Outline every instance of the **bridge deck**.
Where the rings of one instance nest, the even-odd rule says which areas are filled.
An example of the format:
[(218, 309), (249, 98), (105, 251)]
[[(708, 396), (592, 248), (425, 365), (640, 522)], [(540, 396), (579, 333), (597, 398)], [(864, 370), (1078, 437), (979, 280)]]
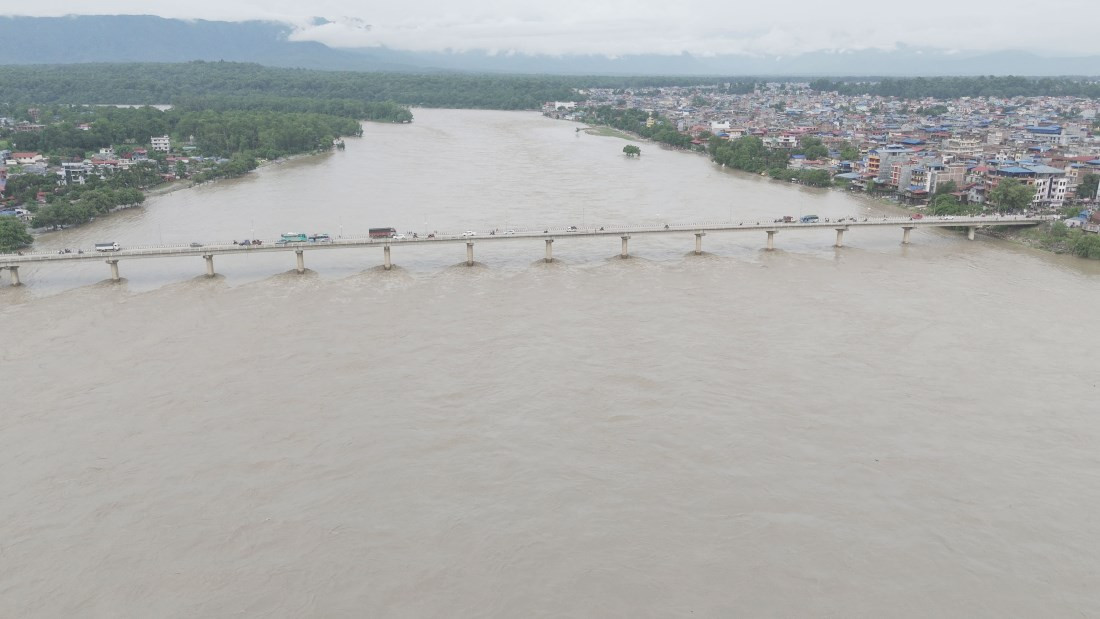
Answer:
[(386, 238), (343, 238), (321, 243), (305, 242), (281, 245), (269, 244), (246, 246), (222, 243), (194, 247), (186, 246), (139, 246), (112, 252), (94, 252), (61, 254), (42, 252), (26, 254), (0, 254), (0, 267), (16, 266), (31, 263), (65, 261), (219, 255), (223, 254), (376, 247), (441, 243), (492, 242), (526, 239), (556, 239), (605, 236), (617, 237), (644, 234), (708, 233), (734, 231), (771, 231), (813, 229), (848, 229), (860, 227), (938, 228), (949, 227), (1031, 226), (1051, 219), (1047, 217), (1004, 216), (1000, 217), (959, 217), (948, 219), (927, 217), (922, 219), (896, 218), (862, 219), (812, 223), (753, 222), (689, 224), (588, 228), (571, 231), (558, 229), (542, 231), (518, 231), (512, 234), (480, 234), (470, 237), (460, 234), (435, 235), (433, 239), (423, 236), (398, 240)]

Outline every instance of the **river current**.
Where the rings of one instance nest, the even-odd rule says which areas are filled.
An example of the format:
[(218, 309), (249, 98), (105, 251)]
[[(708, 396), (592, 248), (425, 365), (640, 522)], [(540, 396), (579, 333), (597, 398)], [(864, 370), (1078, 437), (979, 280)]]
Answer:
[[(1100, 270), (1092, 263), (947, 231), (917, 230), (903, 247), (900, 230), (852, 229), (839, 250), (828, 230), (780, 233), (775, 252), (764, 252), (764, 233), (711, 233), (696, 257), (693, 234), (636, 236), (622, 261), (617, 238), (558, 238), (554, 263), (544, 264), (541, 240), (478, 244), (475, 267), (466, 267), (463, 244), (393, 249), (394, 270), (381, 270), (381, 250), (306, 251), (307, 274), (297, 275), (292, 253), (216, 257), (217, 277), (206, 279), (198, 257), (121, 261), (123, 283), (111, 284), (103, 262), (22, 267), (23, 287), (0, 286), (0, 373), (4, 386), (0, 441), (0, 617), (793, 617), (1100, 616), (1100, 413), (1094, 320), (1100, 303)], [(622, 156), (623, 140), (584, 134), (533, 113), (419, 110), (412, 125), (371, 125), (343, 151), (269, 166), (243, 178), (174, 192), (84, 226), (39, 238), (39, 249), (273, 238), (288, 230), (354, 236), (375, 225), (426, 232), (718, 221), (767, 221), (783, 215), (873, 216), (886, 208), (844, 192), (796, 187), (717, 168), (705, 158), (643, 144), (638, 160)]]

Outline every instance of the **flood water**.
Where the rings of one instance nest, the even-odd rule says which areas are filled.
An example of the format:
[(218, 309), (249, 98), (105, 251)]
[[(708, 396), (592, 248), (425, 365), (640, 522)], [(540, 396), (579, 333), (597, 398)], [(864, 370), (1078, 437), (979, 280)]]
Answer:
[[(0, 617), (795, 617), (1100, 616), (1100, 402), (1093, 323), (1100, 303), (1100, 269), (1090, 263), (945, 231), (917, 230), (905, 247), (899, 230), (853, 229), (838, 250), (832, 230), (781, 232), (775, 252), (763, 252), (764, 233), (712, 233), (696, 257), (693, 234), (636, 236), (624, 261), (616, 238), (557, 240), (554, 263), (544, 264), (541, 240), (477, 244), (477, 266), (466, 268), (463, 244), (393, 249), (394, 270), (381, 270), (381, 250), (306, 251), (307, 274), (297, 275), (290, 253), (218, 256), (216, 278), (206, 279), (199, 257), (122, 261), (119, 285), (102, 262), (21, 267), (22, 287), (0, 286), (0, 368), (5, 390), (0, 429)], [(773, 219), (781, 215), (872, 216), (884, 207), (841, 192), (796, 187), (715, 168), (706, 158), (643, 145), (640, 159), (624, 158), (621, 140), (590, 135), (532, 113), (418, 110), (411, 126), (369, 125), (344, 151), (267, 167), (241, 179), (170, 193), (88, 225), (41, 238), (39, 248), (210, 242), (299, 231), (351, 236), (378, 226), (424, 232)]]

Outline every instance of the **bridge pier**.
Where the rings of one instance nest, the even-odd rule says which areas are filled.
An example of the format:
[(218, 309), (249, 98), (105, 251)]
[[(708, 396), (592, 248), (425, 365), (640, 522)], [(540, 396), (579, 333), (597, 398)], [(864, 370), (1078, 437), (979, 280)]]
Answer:
[(843, 247), (843, 239), (844, 233), (848, 230), (847, 226), (842, 228), (836, 228), (837, 235), (835, 244), (834, 246), (838, 248)]
[(206, 277), (214, 277), (215, 275), (213, 258), (213, 255), (209, 254), (204, 254), (203, 257), (205, 261), (206, 273)]
[(629, 258), (628, 247), (628, 241), (631, 237), (629, 235), (621, 236), (621, 252), (620, 257), (624, 259)]
[(298, 274), (303, 274), (305, 270), (304, 257), (304, 250), (299, 249), (295, 250), (296, 258), (296, 270)]
[(551, 263), (553, 260), (552, 249), (553, 239), (545, 239), (545, 257), (544, 261), (547, 263)]
[(18, 272), (18, 266), (7, 266), (11, 279), (11, 286), (20, 286), (21, 284)]
[(391, 246), (385, 244), (384, 248), (384, 270), (391, 270), (392, 268), (391, 250)]
[(466, 242), (467, 250), (467, 255), (466, 266), (474, 266), (474, 252), (473, 254), (474, 242)]
[(976, 228), (975, 226), (971, 226), (967, 228), (967, 238), (972, 241), (975, 240), (975, 236)]
[(910, 244), (910, 236), (913, 226), (903, 226), (903, 237), (902, 244)]
[(695, 232), (695, 249), (694, 251), (695, 255), (702, 255), (702, 237), (705, 236), (706, 232)]
[(111, 273), (111, 280), (115, 282), (120, 281), (120, 277), (118, 265), (118, 259), (107, 259), (106, 262), (109, 265)]
[(768, 251), (772, 251), (775, 249), (774, 244), (774, 237), (779, 230), (766, 230), (767, 236), (767, 244), (766, 248)]

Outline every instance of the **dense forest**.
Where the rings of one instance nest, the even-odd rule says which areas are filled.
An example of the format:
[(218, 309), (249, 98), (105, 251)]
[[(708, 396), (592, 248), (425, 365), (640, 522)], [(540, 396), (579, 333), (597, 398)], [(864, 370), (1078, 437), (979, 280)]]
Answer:
[(249, 96), (215, 95), (198, 97), (194, 96), (186, 96), (173, 101), (174, 108), (187, 111), (216, 111), (235, 110), (316, 113), (353, 119), (386, 122), (411, 122), (413, 118), (411, 111), (405, 106), (389, 101), (368, 101), (349, 99), (326, 99), (299, 97), (284, 97), (256, 94)]
[(482, 76), (460, 76), (448, 74), (414, 75), (379, 73), (331, 72), (265, 67), (256, 64), (192, 62), (180, 64), (97, 64), (0, 67), (0, 101), (21, 103), (156, 104), (183, 102), (203, 97), (221, 96), (223, 104), (233, 99), (272, 98), (379, 102), (392, 101), (400, 104), (436, 107), (502, 109), (535, 109), (547, 100), (573, 100), (572, 84), (561, 78)]
[[(581, 99), (576, 89), (601, 88), (642, 90), (678, 86), (698, 86), (729, 94), (751, 93), (760, 80), (727, 77), (535, 76), (438, 73), (418, 74), (338, 72), (266, 67), (258, 64), (197, 61), (172, 64), (99, 64), (0, 66), (0, 101), (22, 105), (58, 103), (89, 104), (170, 104), (205, 109), (255, 109), (324, 113), (400, 122), (409, 119), (395, 117), (406, 106), (495, 109), (536, 109), (547, 101), (575, 101)], [(981, 96), (998, 97), (1064, 95), (1100, 98), (1100, 82), (1067, 78), (979, 77), (954, 77), (860, 79), (818, 79), (809, 83), (814, 90), (852, 95), (867, 94), (907, 98)]]
[[(547, 101), (579, 101), (574, 89), (597, 88), (629, 89), (700, 85), (728, 93), (750, 93), (756, 84), (750, 80), (732, 80), (728, 78), (668, 77), (520, 76), (459, 74), (415, 74), (336, 72), (266, 67), (257, 64), (200, 61), (174, 64), (101, 64), (0, 66), (0, 101), (21, 104), (71, 103), (78, 104), (128, 104), (231, 105), (235, 109), (254, 109), (243, 107), (250, 100), (262, 108), (339, 114), (363, 106), (368, 120), (383, 111), (369, 105), (384, 102), (427, 107), (499, 109), (537, 109)], [(299, 108), (305, 99), (339, 103), (329, 107)]]
[(183, 107), (163, 111), (153, 108), (118, 108), (106, 106), (78, 106), (58, 105), (38, 108), (41, 121), (46, 125), (41, 131), (14, 133), (10, 136), (20, 150), (41, 152), (46, 155), (64, 158), (84, 158), (87, 152), (112, 146), (121, 151), (128, 145), (147, 145), (151, 136), (170, 135), (181, 141), (192, 142), (199, 154), (227, 157), (237, 152), (263, 158), (270, 158), (328, 148), (336, 137), (360, 134), (361, 128), (354, 118), (309, 112), (284, 112), (264, 110), (209, 109), (199, 111)]
[(867, 95), (890, 96), (908, 99), (931, 97), (943, 99), (965, 97), (995, 97), (1008, 98), (1020, 96), (1073, 96), (1093, 98), (1100, 98), (1100, 82), (1093, 80), (1082, 80), (1066, 78), (1033, 78), (1013, 76), (979, 76), (975, 77), (945, 77), (885, 78), (877, 81), (820, 79), (810, 82), (810, 87), (820, 92), (836, 92), (846, 95)]

